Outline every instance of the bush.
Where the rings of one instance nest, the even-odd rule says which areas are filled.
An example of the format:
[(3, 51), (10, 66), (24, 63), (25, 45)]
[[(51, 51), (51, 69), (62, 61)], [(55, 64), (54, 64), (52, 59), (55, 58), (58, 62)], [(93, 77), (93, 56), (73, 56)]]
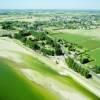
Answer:
[(79, 73), (83, 76), (87, 78), (91, 78), (92, 77), (91, 73), (90, 75), (88, 69), (84, 68), (81, 64), (78, 64), (75, 60), (74, 62), (74, 58), (68, 57), (67, 59), (65, 58), (66, 63), (67, 63), (69, 68), (73, 69), (74, 71)]
[(32, 46), (33, 49), (35, 50), (39, 50), (40, 48), (40, 47), (37, 43), (33, 43)]
[(2, 34), (1, 37), (6, 37), (13, 38), (12, 34)]
[(96, 65), (92, 68), (92, 71), (96, 72), (94, 73), (100, 74), (100, 66)]
[(43, 48), (40, 50), (44, 53), (43, 54), (51, 55), (54, 56), (55, 52), (54, 50), (46, 49), (47, 48)]
[(87, 56), (83, 56), (80, 60), (80, 61), (82, 64), (86, 64), (86, 63), (90, 62), (88, 57)]

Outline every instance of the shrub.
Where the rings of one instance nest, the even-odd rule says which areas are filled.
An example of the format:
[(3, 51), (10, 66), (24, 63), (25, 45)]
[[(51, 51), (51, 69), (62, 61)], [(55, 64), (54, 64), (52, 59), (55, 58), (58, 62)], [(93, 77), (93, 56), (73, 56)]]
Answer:
[(68, 57), (67, 59), (65, 58), (66, 63), (67, 63), (69, 68), (73, 69), (74, 71), (79, 73), (83, 76), (87, 78), (91, 78), (92, 76), (93, 75), (89, 74), (89, 70), (85, 68), (80, 64), (77, 63), (74, 59), (75, 58)]

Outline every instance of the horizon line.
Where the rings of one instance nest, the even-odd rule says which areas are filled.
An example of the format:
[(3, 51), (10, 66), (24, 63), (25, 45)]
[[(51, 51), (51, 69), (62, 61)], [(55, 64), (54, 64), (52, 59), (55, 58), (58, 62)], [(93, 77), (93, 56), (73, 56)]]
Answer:
[(82, 8), (78, 9), (70, 8), (72, 9), (62, 8), (0, 8), (0, 10), (100, 10), (100, 9), (90, 9), (92, 8), (88, 9), (80, 9)]

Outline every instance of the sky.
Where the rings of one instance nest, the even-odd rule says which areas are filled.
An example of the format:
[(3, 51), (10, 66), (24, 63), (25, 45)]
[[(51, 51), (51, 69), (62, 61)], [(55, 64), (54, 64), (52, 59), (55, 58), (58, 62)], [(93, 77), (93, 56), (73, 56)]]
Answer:
[(0, 0), (0, 9), (99, 9), (100, 11), (100, 0)]

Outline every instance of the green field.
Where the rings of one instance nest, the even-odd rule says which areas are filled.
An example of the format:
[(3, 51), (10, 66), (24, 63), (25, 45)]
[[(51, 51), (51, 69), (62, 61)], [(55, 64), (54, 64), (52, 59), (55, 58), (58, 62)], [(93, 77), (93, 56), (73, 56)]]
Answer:
[(99, 67), (100, 65), (100, 48), (99, 48), (97, 49), (96, 49), (90, 52), (90, 55), (95, 58), (95, 61), (93, 63), (98, 65)]
[(79, 45), (91, 50), (92, 49), (94, 49), (100, 47), (100, 40), (98, 40), (94, 39), (94, 40), (91, 38), (87, 36), (84, 36), (76, 34), (64, 33), (52, 33), (51, 36), (55, 37), (53, 38), (57, 38), (60, 39), (58, 38), (63, 39), (67, 41), (74, 43), (79, 44)]
[[(73, 32), (71, 29), (71, 33), (69, 32), (70, 33), (65, 32), (55, 33), (57, 32), (51, 33), (51, 37), (52, 35), (55, 39), (56, 38), (60, 39), (58, 38), (62, 39), (66, 40), (66, 41), (78, 44), (84, 48), (91, 50), (90, 51), (91, 56), (94, 57), (95, 61), (92, 63), (97, 64), (99, 64), (100, 66), (100, 61), (99, 56), (100, 58), (99, 54), (100, 56), (100, 49), (96, 49), (99, 48), (100, 48), (100, 37), (99, 39), (100, 36), (98, 36), (99, 40), (98, 38), (97, 40), (95, 36), (90, 36), (93, 35), (91, 33), (92, 30), (88, 31), (88, 29), (86, 34), (87, 35), (83, 35), (83, 30), (82, 33), (79, 29), (79, 33), (75, 34), (77, 33), (73, 33), (77, 31), (73, 30)], [(87, 33), (90, 34), (91, 34), (89, 37), (87, 34)], [(97, 31), (97, 34), (100, 34), (98, 32), (100, 31)]]

